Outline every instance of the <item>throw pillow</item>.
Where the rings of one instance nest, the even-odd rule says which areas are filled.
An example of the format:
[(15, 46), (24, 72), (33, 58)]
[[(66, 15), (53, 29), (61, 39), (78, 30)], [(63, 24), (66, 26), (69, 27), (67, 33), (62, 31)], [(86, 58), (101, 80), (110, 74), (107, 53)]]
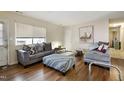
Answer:
[(107, 50), (108, 49), (108, 45), (104, 45), (104, 48), (103, 49)]
[(26, 51), (30, 51), (31, 47), (30, 47), (27, 45), (23, 45), (23, 50)]
[(34, 45), (33, 49), (36, 55), (37, 52), (38, 54), (38, 52), (35, 46)]
[(97, 50), (100, 52), (105, 53), (106, 53), (107, 49), (108, 49), (108, 45), (106, 45), (102, 44), (102, 46), (101, 44)]
[(35, 48), (33, 47), (31, 47), (30, 52), (29, 51), (30, 55), (32, 55), (36, 54)]
[(44, 45), (44, 49), (45, 51), (49, 51), (53, 49), (52, 48), (51, 43), (45, 43)]
[(37, 52), (41, 52), (44, 51), (44, 44), (43, 43), (41, 44), (36, 44), (35, 47), (36, 51), (37, 49)]
[(107, 53), (106, 52), (108, 48), (108, 45), (104, 45), (104, 46), (101, 52), (103, 53)]
[(102, 46), (101, 44), (98, 48), (98, 51), (102, 51), (102, 50), (104, 47), (103, 43)]

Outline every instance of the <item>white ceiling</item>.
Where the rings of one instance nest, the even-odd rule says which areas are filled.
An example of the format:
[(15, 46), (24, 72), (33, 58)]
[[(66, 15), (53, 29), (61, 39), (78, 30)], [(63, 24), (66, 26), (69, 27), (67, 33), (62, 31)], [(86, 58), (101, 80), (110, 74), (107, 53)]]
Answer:
[(112, 12), (106, 11), (22, 11), (24, 15), (30, 16), (35, 18), (44, 20), (58, 25), (67, 26), (74, 25), (82, 23), (86, 23), (86, 22), (95, 20), (96, 19), (107, 15), (111, 13)]

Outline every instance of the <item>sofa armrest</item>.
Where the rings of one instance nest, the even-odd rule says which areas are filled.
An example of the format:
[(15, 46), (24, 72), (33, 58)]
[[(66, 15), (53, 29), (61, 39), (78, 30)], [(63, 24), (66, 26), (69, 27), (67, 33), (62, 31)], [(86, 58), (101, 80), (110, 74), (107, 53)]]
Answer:
[(17, 50), (17, 58), (20, 63), (24, 65), (26, 65), (26, 63), (30, 61), (29, 58), (29, 53), (23, 50)]

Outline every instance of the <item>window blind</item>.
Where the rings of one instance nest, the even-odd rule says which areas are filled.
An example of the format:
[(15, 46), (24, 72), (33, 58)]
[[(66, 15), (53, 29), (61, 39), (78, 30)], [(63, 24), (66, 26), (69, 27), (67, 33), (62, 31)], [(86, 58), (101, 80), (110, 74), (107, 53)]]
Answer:
[(16, 37), (46, 37), (46, 28), (42, 27), (34, 26), (26, 24), (19, 23), (15, 23), (15, 25)]

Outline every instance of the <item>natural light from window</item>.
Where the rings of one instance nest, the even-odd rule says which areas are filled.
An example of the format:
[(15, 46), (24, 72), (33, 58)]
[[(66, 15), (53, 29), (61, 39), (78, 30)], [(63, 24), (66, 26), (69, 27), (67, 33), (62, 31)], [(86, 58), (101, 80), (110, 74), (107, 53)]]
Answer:
[(24, 45), (35, 44), (39, 43), (40, 45), (40, 43), (45, 42), (45, 38), (40, 37), (42, 38), (34, 38), (26, 37), (28, 38), (24, 37), (17, 37), (16, 40), (16, 45)]
[(3, 25), (4, 24), (0, 23), (0, 45), (3, 45)]

